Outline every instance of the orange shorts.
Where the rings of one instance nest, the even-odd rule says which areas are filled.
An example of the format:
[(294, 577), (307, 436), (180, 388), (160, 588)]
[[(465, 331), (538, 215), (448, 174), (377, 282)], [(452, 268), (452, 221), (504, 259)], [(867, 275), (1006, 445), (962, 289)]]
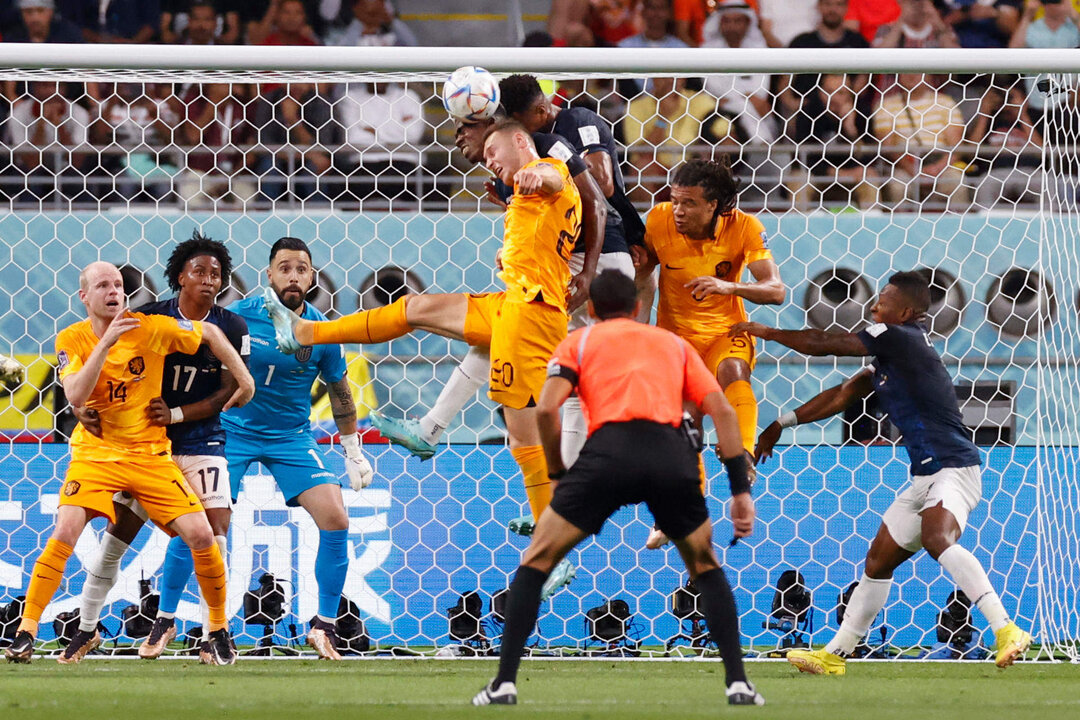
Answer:
[(506, 299), (506, 293), (469, 294), (464, 334), (465, 340), (472, 346), (488, 346), (490, 355), (490, 375), (489, 398), (511, 409), (520, 409), (534, 405), (546, 380), (547, 365), (558, 345), (567, 334), (567, 315), (560, 309), (541, 302), (523, 302)]
[(683, 337), (698, 353), (711, 373), (715, 377), (720, 363), (729, 358), (734, 358), (746, 362), (752, 372), (755, 367), (756, 357), (755, 339), (742, 336), (732, 338), (725, 335), (692, 335)]
[(132, 461), (99, 461), (73, 460), (70, 464), (60, 494), (59, 505), (71, 505), (81, 507), (116, 522), (113, 495), (118, 492), (125, 492), (135, 497), (157, 525), (168, 532), (167, 525), (182, 515), (203, 511), (203, 507), (170, 455), (158, 456), (149, 455)]

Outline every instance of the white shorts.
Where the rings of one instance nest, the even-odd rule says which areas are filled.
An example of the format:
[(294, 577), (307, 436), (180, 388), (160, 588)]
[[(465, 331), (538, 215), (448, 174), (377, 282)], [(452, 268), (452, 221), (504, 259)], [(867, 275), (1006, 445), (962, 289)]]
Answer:
[[(231, 508), (230, 485), (226, 457), (218, 456), (190, 455), (175, 455), (173, 460), (184, 475), (191, 489), (197, 496), (205, 509), (224, 508)], [(129, 509), (144, 521), (148, 521), (148, 515), (135, 498), (123, 493), (117, 493), (114, 497), (114, 502)]]
[[(627, 252), (611, 252), (601, 254), (598, 259), (596, 273), (609, 269), (618, 270), (632, 279), (636, 276), (631, 255)], [(595, 320), (589, 316), (586, 302), (571, 314), (568, 326), (568, 332), (593, 324)], [(572, 253), (568, 263), (572, 276), (582, 271), (584, 260), (584, 253)]]
[(914, 553), (921, 549), (922, 518), (920, 514), (923, 510), (940, 504), (954, 516), (962, 532), (965, 528), (970, 513), (982, 499), (981, 469), (978, 465), (960, 468), (946, 468), (928, 476), (914, 476), (910, 487), (903, 491), (884, 513), (883, 522), (895, 542), (901, 547)]

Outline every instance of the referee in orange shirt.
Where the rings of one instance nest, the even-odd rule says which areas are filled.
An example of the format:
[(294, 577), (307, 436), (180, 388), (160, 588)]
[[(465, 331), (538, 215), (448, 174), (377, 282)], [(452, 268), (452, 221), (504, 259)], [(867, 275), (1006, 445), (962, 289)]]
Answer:
[[(691, 402), (712, 418), (718, 435), (717, 450), (727, 469), (732, 495), (730, 510), (736, 538), (751, 535), (755, 516), (746, 462), (735, 412), (699, 356), (684, 340), (668, 331), (633, 321), (638, 309), (634, 280), (610, 269), (599, 274), (590, 286), (589, 312), (602, 322), (573, 332), (560, 343), (551, 362), (538, 403), (537, 418), (550, 478), (557, 483), (550, 505), (543, 513), (509, 589), (498, 676), (472, 699), (474, 705), (517, 704), (516, 680), (523, 648), (537, 621), (542, 586), (552, 568), (589, 535), (599, 532), (607, 518), (623, 505), (646, 503), (658, 526), (674, 541), (701, 596), (703, 614), (724, 661), (729, 705), (763, 705), (764, 700), (745, 676), (735, 600), (712, 547), (712, 528), (700, 482), (699, 441), (682, 430), (683, 402)], [(576, 389), (588, 420), (588, 438), (573, 468), (566, 470), (560, 452), (560, 407)]]

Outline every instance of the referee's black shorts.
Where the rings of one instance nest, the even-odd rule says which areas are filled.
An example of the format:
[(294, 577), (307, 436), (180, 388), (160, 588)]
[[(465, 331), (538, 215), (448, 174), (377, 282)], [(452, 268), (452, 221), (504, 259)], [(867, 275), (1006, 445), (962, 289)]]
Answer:
[(606, 520), (621, 506), (645, 502), (659, 527), (671, 539), (682, 539), (698, 528), (709, 516), (701, 489), (698, 453), (693, 450), (683, 433), (677, 427), (641, 420), (606, 424), (589, 436), (575, 464), (558, 483), (551, 502), (552, 509), (580, 530), (592, 534), (599, 532)]

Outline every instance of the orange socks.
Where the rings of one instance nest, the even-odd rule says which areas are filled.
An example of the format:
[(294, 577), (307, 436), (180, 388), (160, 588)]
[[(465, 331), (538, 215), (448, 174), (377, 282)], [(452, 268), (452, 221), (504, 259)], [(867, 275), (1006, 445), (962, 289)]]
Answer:
[(67, 561), (73, 552), (73, 547), (54, 539), (50, 539), (34, 565), (29, 586), (27, 590), (23, 614), (18, 631), (27, 631), (36, 637), (40, 618), (45, 608), (49, 604), (61, 581)]
[(192, 551), (195, 575), (200, 588), (201, 594), (208, 607), (209, 613), (209, 620), (206, 632), (213, 632), (226, 626), (227, 622), (225, 605), (226, 601), (226, 589), (227, 581), (224, 562), (218, 544), (214, 543), (205, 549)]
[(552, 482), (548, 477), (545, 457), (542, 446), (537, 445), (512, 449), (511, 453), (522, 471), (524, 478), (524, 485), (534, 520), (538, 520), (539, 516), (550, 503), (553, 491)]
[(406, 321), (406, 298), (402, 297), (390, 305), (366, 311), (362, 311), (331, 321), (316, 322), (312, 326), (314, 344), (341, 343), (353, 343), (368, 344), (386, 342), (402, 336), (412, 331), (412, 326)]
[(733, 407), (737, 416), (743, 447), (752, 454), (755, 443), (758, 414), (758, 408), (755, 395), (749, 382), (740, 380), (731, 383), (724, 390), (725, 396)]

